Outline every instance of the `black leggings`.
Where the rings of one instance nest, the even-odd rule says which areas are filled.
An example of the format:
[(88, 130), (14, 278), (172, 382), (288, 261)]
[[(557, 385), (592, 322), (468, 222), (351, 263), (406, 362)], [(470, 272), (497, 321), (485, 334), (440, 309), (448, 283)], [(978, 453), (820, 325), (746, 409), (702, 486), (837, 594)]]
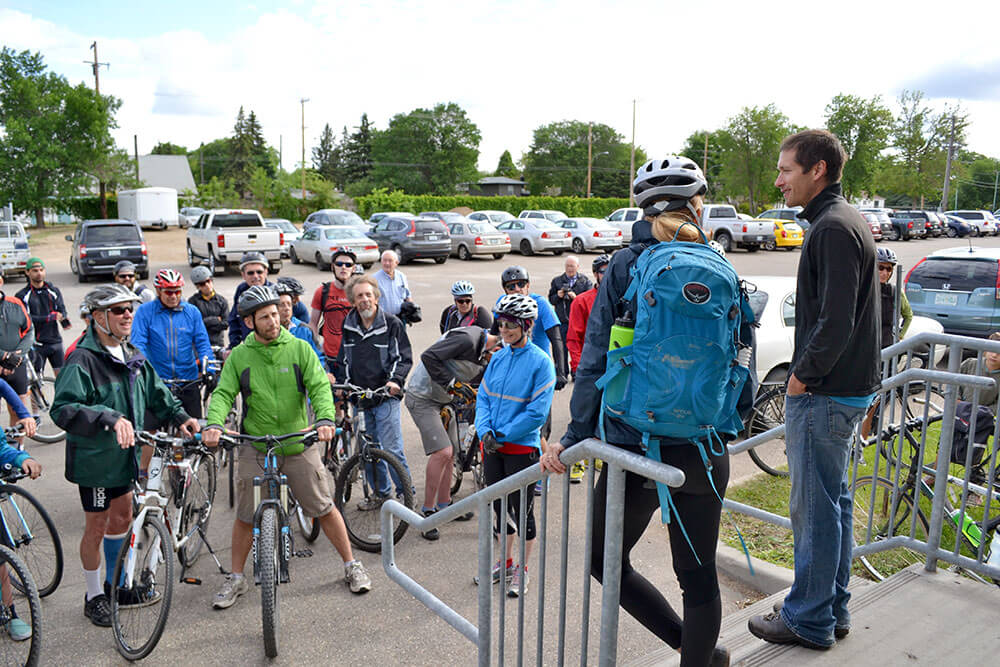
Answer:
[[(484, 477), (487, 485), (493, 484), (505, 478), (513, 475), (525, 469), (538, 462), (538, 453), (522, 454), (506, 454), (497, 452), (493, 454), (487, 454), (484, 459)], [(508, 493), (507, 506), (508, 517), (506, 522), (508, 535), (516, 534), (520, 525), (520, 490), (509, 494)], [(536, 538), (536, 527), (533, 509), (534, 494), (532, 488), (534, 484), (529, 484), (526, 502), (525, 539), (530, 541)], [(500, 525), (501, 501), (498, 499), (493, 502), (494, 524), (494, 535), (499, 539)]]
[[(624, 505), (623, 551), (620, 598), (622, 608), (671, 647), (681, 650), (681, 666), (708, 665), (718, 636), (721, 623), (721, 601), (715, 565), (721, 505), (710, 485), (697, 447), (680, 445), (662, 448), (663, 461), (686, 472), (686, 481), (681, 488), (671, 489), (674, 505), (700, 561), (700, 566), (682, 533), (675, 515), (669, 524), (669, 538), (673, 567), (683, 594), (683, 621), (657, 589), (631, 566), (629, 554), (647, 528), (654, 511), (659, 521), (659, 502), (655, 484), (638, 475), (627, 472)], [(604, 467), (596, 487), (593, 523), (592, 574), (599, 582), (602, 578), (608, 467)], [(729, 476), (729, 456), (712, 457), (712, 477), (720, 496), (724, 495)]]

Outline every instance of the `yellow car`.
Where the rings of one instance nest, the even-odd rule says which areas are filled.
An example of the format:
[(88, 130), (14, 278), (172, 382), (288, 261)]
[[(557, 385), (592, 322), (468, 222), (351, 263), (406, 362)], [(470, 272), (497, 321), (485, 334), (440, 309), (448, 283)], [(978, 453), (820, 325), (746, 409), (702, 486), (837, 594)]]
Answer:
[(764, 250), (774, 250), (780, 248), (790, 251), (801, 246), (803, 242), (804, 234), (803, 230), (797, 223), (786, 220), (774, 219), (760, 219), (763, 221), (772, 222), (774, 226), (774, 235), (766, 239), (763, 244)]

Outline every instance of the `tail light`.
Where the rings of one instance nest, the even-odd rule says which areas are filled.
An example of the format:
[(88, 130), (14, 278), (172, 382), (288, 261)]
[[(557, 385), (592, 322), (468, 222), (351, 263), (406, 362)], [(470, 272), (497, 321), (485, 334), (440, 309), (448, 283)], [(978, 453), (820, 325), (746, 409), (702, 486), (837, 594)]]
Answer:
[(995, 287), (996, 287), (995, 298), (1000, 301), (1000, 271), (998, 271), (998, 274)]
[(549, 237), (547, 232), (542, 232), (540, 238), (544, 239), (548, 239)]
[(141, 253), (143, 256), (147, 256), (148, 252), (147, 245), (145, 241), (142, 241), (140, 245)]
[(410, 229), (406, 232), (406, 236), (410, 237), (414, 236), (415, 232), (415, 224), (411, 219), (410, 224)]
[(474, 244), (477, 245), (483, 245), (483, 241), (481, 237), (477, 236), (474, 240)]
[[(904, 290), (908, 283), (912, 274), (914, 270), (922, 264), (927, 258), (922, 259), (913, 266), (907, 274), (904, 283)], [(1000, 283), (998, 283), (998, 287), (1000, 287)]]
[(80, 259), (84, 259), (86, 258), (87, 250), (85, 245), (80, 245), (79, 248), (79, 257)]
[(221, 249), (225, 247), (225, 238), (224, 234), (218, 234), (216, 241), (216, 247)]
[(594, 230), (593, 237), (598, 238), (600, 237), (600, 232)]
[(745, 223), (742, 227), (742, 231), (743, 233), (747, 233), (748, 229), (748, 227)]
[(622, 232), (620, 230), (616, 230), (616, 234), (615, 232), (616, 237), (620, 237), (622, 236)]
[(909, 221), (907, 225), (908, 229), (912, 229), (913, 227), (913, 222), (911, 221)]
[(787, 231), (784, 230), (784, 228), (781, 232), (781, 237), (783, 238), (787, 238), (788, 236)]
[(375, 250), (377, 249), (377, 245), (367, 245), (363, 247), (366, 250)]
[(284, 246), (285, 244), (284, 232), (279, 232), (279, 246)]
[(505, 234), (505, 242), (506, 244), (510, 244), (510, 236)]

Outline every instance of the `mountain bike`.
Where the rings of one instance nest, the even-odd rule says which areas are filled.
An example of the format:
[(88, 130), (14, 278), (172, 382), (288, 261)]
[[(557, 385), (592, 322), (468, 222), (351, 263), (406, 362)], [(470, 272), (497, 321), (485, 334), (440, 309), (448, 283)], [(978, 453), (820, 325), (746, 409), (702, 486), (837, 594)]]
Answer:
[(0, 627), (5, 626), (15, 615), (31, 627), (31, 638), (23, 641), (14, 641), (7, 631), (0, 631), (0, 660), (5, 664), (34, 666), (39, 664), (43, 638), (43, 629), (40, 597), (30, 570), (12, 549), (0, 545), (0, 584), (4, 573), (9, 578), (10, 586), (3, 585), (4, 592), (0, 604)]
[(474, 394), (471, 396), (454, 393), (452, 402), (442, 407), (440, 411), (441, 420), (452, 444), (453, 452), (453, 473), (451, 494), (456, 494), (461, 487), (466, 472), (472, 472), (477, 492), (486, 486), (482, 461), (482, 451), (474, 425), (476, 400)]
[(51, 404), (54, 396), (54, 387), (55, 379), (51, 376), (45, 376), (38, 372), (30, 360), (26, 359), (22, 362), (27, 368), (28, 390), (31, 405), (27, 406), (35, 416), (37, 424), (36, 433), (30, 438), (41, 443), (48, 444), (62, 441), (65, 437), (65, 432), (54, 423), (50, 415)]

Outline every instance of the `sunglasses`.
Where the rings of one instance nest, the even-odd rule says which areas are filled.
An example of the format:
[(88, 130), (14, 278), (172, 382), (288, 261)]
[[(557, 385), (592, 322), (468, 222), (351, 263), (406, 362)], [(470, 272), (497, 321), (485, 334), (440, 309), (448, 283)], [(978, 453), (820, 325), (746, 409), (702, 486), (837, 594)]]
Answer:
[(455, 299), (455, 301), (456, 305), (457, 304), (467, 305), (472, 303), (472, 299), (470, 298), (459, 298)]
[(500, 319), (499, 322), (499, 327), (502, 329), (513, 330), (521, 328), (521, 324), (507, 320)]
[(162, 289), (161, 287), (161, 292), (166, 295), (176, 296), (181, 294), (183, 290), (177, 289)]
[(356, 264), (352, 262), (348, 262), (336, 261), (335, 263), (334, 261), (334, 266), (341, 267), (352, 267)]
[(126, 313), (133, 313), (133, 307), (130, 305), (123, 306), (113, 306), (108, 308), (109, 312), (117, 316), (121, 316)]
[(520, 289), (527, 287), (529, 281), (521, 280), (516, 281), (512, 281), (505, 284), (504, 287), (505, 290), (509, 290), (517, 288)]
[(885, 271), (886, 272), (890, 272), (890, 274), (893, 270), (893, 266), (887, 266), (883, 265), (878, 267), (878, 270), (881, 272)]
[(266, 272), (263, 270), (248, 270), (244, 272), (247, 275), (262, 275)]
[(132, 274), (118, 274), (115, 279), (134, 279), (136, 275)]
[(211, 281), (211, 279), (200, 282), (194, 284), (198, 287), (200, 287), (209, 284)]

